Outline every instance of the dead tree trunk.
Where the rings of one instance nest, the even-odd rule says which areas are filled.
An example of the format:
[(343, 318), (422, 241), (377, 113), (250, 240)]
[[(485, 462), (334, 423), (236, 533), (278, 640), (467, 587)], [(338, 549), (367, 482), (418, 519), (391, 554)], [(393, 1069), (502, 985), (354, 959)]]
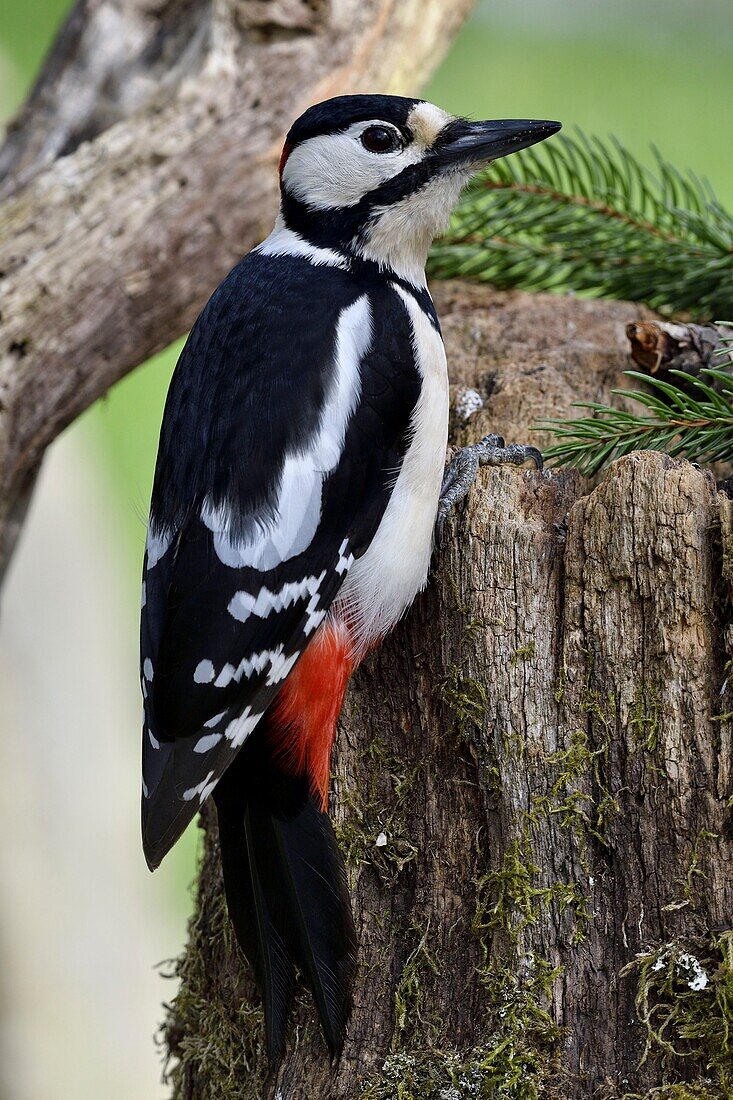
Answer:
[[(569, 472), (485, 471), (453, 526), (429, 588), (385, 646), (368, 661), (353, 682), (339, 735), (331, 805), (349, 866), (361, 955), (349, 1040), (339, 1063), (330, 1067), (308, 997), (300, 999), (290, 1051), (275, 1078), (267, 1075), (256, 995), (232, 940), (222, 896), (215, 825), (205, 814), (203, 861), (188, 950), (178, 966), (183, 983), (165, 1025), (175, 1097), (187, 1100), (356, 1100), (463, 1100), (472, 1097), (728, 1097), (732, 1096), (733, 881), (725, 831), (729, 830), (731, 693), (727, 685), (733, 570), (733, 508), (704, 470), (646, 452), (618, 462), (594, 489)], [(636, 307), (517, 295), (447, 283), (436, 288), (456, 384), (477, 390), (485, 406), (454, 433), (459, 443), (496, 429), (517, 440), (537, 417), (566, 413), (572, 400), (603, 398), (625, 364), (623, 325), (641, 318)]]

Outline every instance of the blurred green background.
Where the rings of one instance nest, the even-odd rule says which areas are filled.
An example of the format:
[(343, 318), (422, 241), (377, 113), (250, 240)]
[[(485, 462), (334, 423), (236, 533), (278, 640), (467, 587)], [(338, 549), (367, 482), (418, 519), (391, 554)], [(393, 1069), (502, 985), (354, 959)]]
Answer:
[[(730, 0), (564, 0), (482, 0), (424, 94), (451, 111), (481, 117), (549, 117), (600, 135), (612, 133), (650, 163), (649, 147), (652, 142), (679, 168), (690, 167), (710, 180), (725, 206), (733, 208), (733, 7)], [(180, 346), (176, 345), (133, 373), (66, 432), (66, 442), (95, 477), (112, 532), (99, 537), (100, 554), (108, 553), (104, 538), (115, 541), (114, 599), (122, 610), (120, 620), (127, 631), (137, 605), (144, 527), (165, 390)], [(0, 122), (10, 117), (22, 101), (69, 4), (63, 0), (4, 0), (0, 24)], [(182, 943), (190, 901), (187, 888), (194, 870), (195, 830), (190, 830), (150, 894), (178, 930), (170, 954)], [(42, 1095), (6, 1086), (8, 1097)], [(139, 734), (136, 726), (124, 733), (136, 747)], [(78, 1084), (67, 1093), (81, 1100), (84, 1094)], [(171, 994), (161, 983), (159, 999)], [(145, 959), (139, 964), (150, 967), (157, 959)], [(213, 287), (201, 286), (202, 300)]]

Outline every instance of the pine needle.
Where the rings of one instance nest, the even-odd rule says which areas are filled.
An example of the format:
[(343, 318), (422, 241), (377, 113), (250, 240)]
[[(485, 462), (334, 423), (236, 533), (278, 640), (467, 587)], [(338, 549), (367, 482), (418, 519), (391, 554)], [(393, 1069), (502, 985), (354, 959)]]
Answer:
[[(695, 378), (681, 371), (670, 371), (685, 383), (685, 389), (637, 371), (626, 372), (626, 376), (645, 384), (650, 390), (612, 391), (633, 401), (645, 411), (639, 414), (596, 403), (581, 403), (575, 406), (589, 411), (591, 416), (575, 420), (549, 420), (536, 427), (553, 432), (559, 442), (545, 453), (545, 458), (554, 465), (572, 465), (588, 476), (592, 476), (614, 459), (638, 450), (650, 449), (701, 463), (707, 463), (733, 460), (733, 375), (726, 370), (711, 367), (701, 372), (705, 377)], [(724, 341), (719, 351), (721, 358), (728, 358), (733, 350), (733, 335)]]
[(724, 210), (709, 185), (690, 172), (682, 173), (655, 151), (656, 170), (646, 168), (614, 138), (606, 142), (580, 134), (559, 137), (495, 163), (466, 192), (455, 213), (449, 233), (433, 245), (428, 273), (434, 278), (466, 277), (489, 282), (500, 288), (571, 291), (587, 296), (622, 298), (646, 303), (663, 313), (694, 311), (697, 319), (733, 314), (733, 217)]

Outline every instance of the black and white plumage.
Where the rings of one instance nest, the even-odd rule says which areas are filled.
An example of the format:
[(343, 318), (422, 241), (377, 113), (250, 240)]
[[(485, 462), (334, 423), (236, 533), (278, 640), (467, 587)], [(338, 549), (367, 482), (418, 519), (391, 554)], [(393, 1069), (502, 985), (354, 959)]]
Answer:
[(271, 237), (238, 264), (212, 296), (192, 330), (172, 379), (162, 427), (144, 568), (141, 663), (144, 702), (142, 818), (145, 855), (155, 868), (208, 795), (216, 791), (228, 903), (240, 941), (254, 966), (263, 993), (271, 1055), (281, 1051), (296, 964), (312, 988), (331, 1048), (342, 1043), (353, 963), (353, 937), (340, 862), (324, 807), (332, 732), (350, 670), (402, 615), (426, 580), (447, 442), (448, 382), (440, 328), (423, 278), (427, 249), (477, 165), (550, 134), (555, 123), (467, 123), (421, 101), (381, 96), (352, 96), (329, 101), (307, 111), (289, 133), (281, 162), (282, 208)]
[[(412, 348), (409, 316), (398, 291), (380, 285), (371, 274), (345, 280), (338, 268), (314, 266), (304, 257), (267, 256), (255, 251), (238, 265), (210, 301), (193, 330), (177, 368), (165, 414), (146, 561), (142, 647), (147, 739), (144, 743), (144, 836), (150, 863), (156, 866), (253, 728), (328, 611), (356, 558), (361, 558), (373, 538), (390, 497), (390, 472), (399, 470), (407, 444), (410, 418), (420, 394), (420, 378)], [(200, 397), (191, 394), (200, 385), (209, 412), (202, 431)], [(321, 305), (310, 317), (304, 287)]]

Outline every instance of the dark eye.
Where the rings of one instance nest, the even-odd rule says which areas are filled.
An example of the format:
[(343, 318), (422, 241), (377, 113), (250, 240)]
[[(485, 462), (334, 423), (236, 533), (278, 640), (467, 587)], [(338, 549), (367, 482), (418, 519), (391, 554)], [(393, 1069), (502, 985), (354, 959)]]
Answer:
[(381, 126), (373, 126), (366, 129), (361, 136), (361, 142), (366, 149), (373, 153), (386, 153), (401, 150), (403, 145), (400, 135), (394, 130)]

